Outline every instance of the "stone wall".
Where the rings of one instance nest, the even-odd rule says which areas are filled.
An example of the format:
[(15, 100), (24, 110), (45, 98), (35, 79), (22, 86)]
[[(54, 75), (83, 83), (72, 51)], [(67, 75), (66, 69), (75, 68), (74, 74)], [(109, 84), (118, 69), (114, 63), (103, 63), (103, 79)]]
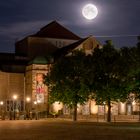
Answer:
[(18, 95), (18, 99), (21, 100), (23, 100), (24, 92), (24, 74), (20, 73), (14, 73), (0, 72), (0, 100), (8, 100), (12, 99), (13, 95), (16, 95), (14, 94)]

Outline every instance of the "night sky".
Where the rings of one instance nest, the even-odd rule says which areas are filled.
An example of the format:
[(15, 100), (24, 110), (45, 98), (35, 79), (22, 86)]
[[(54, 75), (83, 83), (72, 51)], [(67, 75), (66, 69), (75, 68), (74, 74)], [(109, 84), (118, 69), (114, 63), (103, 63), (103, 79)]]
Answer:
[[(81, 37), (86, 37), (92, 35), (96, 37), (102, 44), (106, 40), (111, 39), (116, 47), (130, 46), (134, 46), (137, 42), (137, 36), (140, 35), (140, 0), (0, 0), (0, 52), (14, 52), (14, 43), (18, 40), (23, 38), (28, 35), (32, 34), (36, 32), (41, 28), (46, 25), (53, 20), (57, 21), (70, 30)], [(91, 21), (86, 20), (82, 15), (81, 11), (84, 5), (89, 3), (96, 4), (99, 12), (97, 17)]]

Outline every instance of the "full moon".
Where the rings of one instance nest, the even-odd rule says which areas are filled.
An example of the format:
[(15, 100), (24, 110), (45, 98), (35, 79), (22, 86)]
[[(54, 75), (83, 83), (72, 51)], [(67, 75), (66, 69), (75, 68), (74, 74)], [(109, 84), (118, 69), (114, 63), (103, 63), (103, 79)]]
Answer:
[(82, 14), (86, 19), (91, 20), (95, 18), (98, 14), (98, 10), (96, 6), (92, 4), (88, 4), (84, 6), (82, 10)]

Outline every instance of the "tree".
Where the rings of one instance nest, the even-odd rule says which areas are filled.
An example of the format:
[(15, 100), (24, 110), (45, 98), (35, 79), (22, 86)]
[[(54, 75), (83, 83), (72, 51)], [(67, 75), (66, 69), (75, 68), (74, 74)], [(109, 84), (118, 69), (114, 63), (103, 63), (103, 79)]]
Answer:
[(130, 53), (130, 58), (129, 56), (130, 61), (130, 65), (131, 67), (129, 68), (129, 72), (127, 78), (129, 82), (128, 83), (128, 88), (129, 92), (133, 93), (135, 96), (135, 101), (138, 102), (139, 102), (139, 122), (140, 120), (140, 36), (138, 36), (138, 42), (136, 47), (130, 48), (129, 55)]
[[(136, 47), (128, 48), (123, 48), (122, 51), (123, 56), (126, 58), (125, 64), (127, 67), (127, 73), (126, 77), (127, 81), (127, 90), (130, 92), (132, 92), (136, 94), (137, 92), (137, 96), (140, 92), (140, 81), (139, 83), (140, 79), (140, 41), (138, 42)], [(139, 40), (139, 37), (138, 38)]]
[(84, 81), (84, 77), (86, 69), (85, 68), (86, 58), (85, 54), (79, 51), (75, 51), (71, 54), (73, 55), (61, 57), (53, 66), (49, 75), (46, 76), (46, 84), (51, 85), (51, 91), (50, 98), (51, 102), (59, 101), (66, 105), (67, 105), (73, 109), (73, 120), (76, 121), (77, 119), (77, 104), (84, 104), (89, 98), (89, 91)]
[(101, 104), (106, 103), (107, 107), (108, 105), (107, 121), (110, 122), (111, 120), (111, 102), (120, 100), (125, 99), (127, 95), (125, 91), (125, 82), (123, 78), (123, 71), (124, 71), (122, 67), (122, 58), (120, 55), (120, 51), (114, 48), (111, 41), (106, 41), (106, 44), (100, 49), (101, 48), (96, 48), (92, 56), (92, 64), (89, 69), (90, 69), (89, 78), (90, 76), (89, 83), (90, 87), (94, 94), (92, 96), (98, 104)]
[(131, 58), (131, 68), (129, 74), (129, 80), (131, 77), (131, 81), (130, 83), (132, 92), (135, 92), (136, 94), (136, 96), (139, 100), (140, 98), (140, 37), (139, 35), (138, 40), (137, 46), (131, 49), (132, 53)]

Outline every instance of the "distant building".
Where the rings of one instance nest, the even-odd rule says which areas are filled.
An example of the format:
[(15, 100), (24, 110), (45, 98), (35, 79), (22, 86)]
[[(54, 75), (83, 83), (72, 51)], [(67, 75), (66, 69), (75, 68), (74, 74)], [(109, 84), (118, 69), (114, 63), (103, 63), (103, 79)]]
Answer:
[[(2, 110), (5, 110), (7, 116), (16, 109), (16, 111), (22, 112), (27, 111), (34, 111), (36, 110), (40, 112), (45, 112), (48, 107), (48, 88), (43, 82), (43, 75), (45, 75), (49, 72), (51, 63), (62, 55), (69, 54), (72, 50), (77, 49), (84, 49), (87, 54), (90, 54), (92, 50), (96, 47), (101, 47), (101, 45), (95, 38), (91, 36), (86, 38), (81, 38), (70, 31), (55, 21), (53, 21), (46, 26), (40, 29), (36, 34), (30, 35), (21, 40), (16, 42), (15, 47), (15, 53), (12, 54), (8, 53), (0, 53), (0, 101), (4, 103), (1, 106)], [(79, 113), (86, 115), (91, 114), (98, 114), (96, 113), (102, 114), (106, 111), (104, 106), (97, 106), (94, 101), (90, 101), (83, 106), (79, 106), (78, 109)], [(115, 104), (112, 110), (115, 114), (132, 114), (132, 104), (127, 105), (126, 103), (124, 104), (118, 103), (120, 104)], [(66, 106), (56, 102), (50, 108), (53, 112), (57, 112), (61, 109), (64, 114), (70, 113)], [(17, 95), (17, 99), (12, 98), (15, 95)], [(27, 97), (32, 100), (26, 100)]]

